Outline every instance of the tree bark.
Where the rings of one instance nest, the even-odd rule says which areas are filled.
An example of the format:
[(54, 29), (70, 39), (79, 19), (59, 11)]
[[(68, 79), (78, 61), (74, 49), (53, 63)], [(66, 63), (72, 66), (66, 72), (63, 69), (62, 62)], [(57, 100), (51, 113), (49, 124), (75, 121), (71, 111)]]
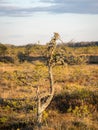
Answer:
[[(41, 97), (39, 93), (39, 89), (38, 87), (37, 94), (37, 125), (39, 130), (41, 129), (42, 117), (43, 110), (44, 112), (45, 110), (49, 105), (50, 104), (52, 99), (54, 95), (54, 88), (53, 83), (54, 85), (53, 81), (52, 68), (52, 66), (48, 66), (49, 75), (50, 87), (50, 92), (46, 95), (48, 96), (42, 97), (44, 96)], [(42, 98), (45, 98), (48, 97), (46, 101), (42, 104), (42, 100), (41, 102)]]

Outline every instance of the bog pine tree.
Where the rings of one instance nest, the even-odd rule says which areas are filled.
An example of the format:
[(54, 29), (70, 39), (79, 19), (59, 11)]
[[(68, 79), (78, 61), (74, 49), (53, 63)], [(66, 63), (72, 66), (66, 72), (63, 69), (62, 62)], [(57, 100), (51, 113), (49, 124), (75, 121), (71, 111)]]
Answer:
[[(54, 35), (51, 39), (49, 43), (47, 45), (47, 64), (49, 76), (49, 80), (50, 86), (49, 92), (44, 93), (46, 94), (41, 95), (39, 89), (39, 87), (37, 87), (37, 125), (39, 130), (41, 129), (42, 119), (42, 115), (43, 113), (50, 103), (54, 95), (54, 87), (53, 74), (52, 69), (55, 64), (54, 58), (54, 54), (56, 49), (56, 41), (60, 39), (60, 35), (58, 33), (54, 33)], [(43, 104), (43, 100), (44, 98), (44, 102)]]

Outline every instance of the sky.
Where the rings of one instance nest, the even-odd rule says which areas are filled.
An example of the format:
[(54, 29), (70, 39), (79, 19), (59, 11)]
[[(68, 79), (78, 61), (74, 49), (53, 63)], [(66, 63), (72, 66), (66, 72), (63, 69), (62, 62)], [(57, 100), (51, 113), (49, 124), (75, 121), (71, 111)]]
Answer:
[(98, 0), (0, 0), (0, 43), (10, 44), (19, 45), (34, 43), (37, 43), (44, 44), (50, 41), (51, 37), (52, 37), (54, 32), (58, 32), (60, 35), (63, 42), (67, 42), (72, 41), (76, 42), (87, 41), (98, 41)]

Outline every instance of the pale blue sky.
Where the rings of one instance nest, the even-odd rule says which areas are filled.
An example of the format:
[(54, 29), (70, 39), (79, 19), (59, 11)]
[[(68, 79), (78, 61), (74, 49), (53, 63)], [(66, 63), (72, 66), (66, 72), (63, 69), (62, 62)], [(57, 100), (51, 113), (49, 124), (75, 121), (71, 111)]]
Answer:
[(54, 32), (58, 32), (61, 36), (62, 40), (65, 42), (72, 40), (77, 42), (78, 41), (98, 41), (98, 0), (0, 0), (0, 41), (1, 43), (5, 43), (19, 45), (31, 43), (35, 43), (40, 40), (40, 43), (44, 44), (49, 41)]

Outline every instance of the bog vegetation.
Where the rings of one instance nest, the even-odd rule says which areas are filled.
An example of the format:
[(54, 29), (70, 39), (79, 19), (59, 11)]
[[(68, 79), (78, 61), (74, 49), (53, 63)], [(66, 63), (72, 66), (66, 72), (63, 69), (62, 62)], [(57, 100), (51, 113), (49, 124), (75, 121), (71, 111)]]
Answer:
[[(98, 48), (97, 43), (87, 43), (79, 44), (70, 43), (66, 44), (62, 43), (63, 44), (58, 44), (53, 58), (56, 64), (53, 68), (53, 72), (55, 92), (51, 103), (43, 113), (42, 118), (42, 130), (98, 130)], [(49, 79), (47, 66), (46, 61), (46, 57), (47, 45), (30, 44), (23, 46), (19, 46), (0, 44), (0, 130), (36, 130), (37, 128), (36, 122), (37, 114), (36, 116), (37, 110), (37, 96), (36, 94), (37, 86), (39, 86), (40, 91), (43, 95), (45, 91), (49, 91)]]

